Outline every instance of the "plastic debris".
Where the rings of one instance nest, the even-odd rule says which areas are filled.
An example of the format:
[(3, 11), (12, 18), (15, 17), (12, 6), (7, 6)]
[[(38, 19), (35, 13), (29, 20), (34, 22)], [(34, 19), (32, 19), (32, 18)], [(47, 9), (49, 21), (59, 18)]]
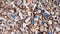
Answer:
[(15, 16), (11, 16), (15, 19), (17, 17)]
[(37, 18), (36, 14), (34, 17), (35, 18)]
[(48, 18), (49, 14), (46, 13), (45, 17)]
[(32, 19), (32, 24), (34, 24), (35, 23)]
[(51, 34), (49, 31), (48, 34)]

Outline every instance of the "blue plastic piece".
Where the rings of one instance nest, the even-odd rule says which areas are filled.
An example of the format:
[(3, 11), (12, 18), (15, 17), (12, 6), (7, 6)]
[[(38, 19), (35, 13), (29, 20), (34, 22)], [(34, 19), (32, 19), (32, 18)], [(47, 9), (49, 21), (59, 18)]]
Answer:
[(34, 24), (35, 23), (32, 19), (32, 24)]
[(46, 13), (45, 17), (48, 18), (49, 14)]
[(37, 18), (36, 14), (34, 17), (35, 18)]
[(49, 31), (48, 34), (51, 34)]
[(15, 19), (17, 17), (15, 16), (11, 16)]

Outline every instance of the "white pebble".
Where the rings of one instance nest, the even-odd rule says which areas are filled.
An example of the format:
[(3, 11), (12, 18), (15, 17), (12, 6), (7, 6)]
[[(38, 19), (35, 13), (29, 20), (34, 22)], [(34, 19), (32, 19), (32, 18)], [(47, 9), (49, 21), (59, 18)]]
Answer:
[(60, 4), (59, 5), (60, 7)]
[(23, 23), (23, 27), (26, 27), (26, 25), (27, 24)]
[(38, 13), (41, 13), (41, 10), (38, 10)]
[(48, 24), (52, 24), (52, 20), (50, 20), (49, 19)]
[(56, 27), (56, 30), (57, 32), (60, 31), (60, 28)]
[(24, 14), (20, 13), (19, 14), (20, 18), (23, 19), (23, 16), (22, 15)]

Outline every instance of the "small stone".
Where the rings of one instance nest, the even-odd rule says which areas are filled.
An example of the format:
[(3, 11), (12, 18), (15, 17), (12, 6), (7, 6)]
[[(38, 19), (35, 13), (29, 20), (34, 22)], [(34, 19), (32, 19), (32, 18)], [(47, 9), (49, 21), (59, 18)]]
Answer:
[(26, 27), (26, 25), (27, 24), (23, 23), (23, 27)]
[(18, 1), (17, 2), (18, 7), (22, 2), (21, 0), (20, 0)]
[(44, 30), (44, 26), (42, 24), (40, 27), (40, 31), (43, 32)]
[(43, 34), (46, 34), (46, 32), (43, 32)]
[(49, 19), (48, 24), (52, 24), (52, 20), (50, 20)]
[(56, 30), (57, 32), (60, 31), (60, 28), (56, 27)]
[(59, 5), (60, 7), (60, 4)]

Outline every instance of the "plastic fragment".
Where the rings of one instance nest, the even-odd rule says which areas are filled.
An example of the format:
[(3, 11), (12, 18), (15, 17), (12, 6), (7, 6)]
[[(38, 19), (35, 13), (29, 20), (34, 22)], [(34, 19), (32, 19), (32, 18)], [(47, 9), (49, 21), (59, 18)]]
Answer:
[(37, 18), (36, 14), (34, 17), (35, 18)]
[(16, 16), (15, 15), (11, 17), (13, 17), (15, 20)]
[(48, 34), (51, 34), (49, 31)]
[(34, 24), (35, 23), (32, 19), (32, 24)]
[(45, 17), (48, 18), (49, 14), (46, 13)]

